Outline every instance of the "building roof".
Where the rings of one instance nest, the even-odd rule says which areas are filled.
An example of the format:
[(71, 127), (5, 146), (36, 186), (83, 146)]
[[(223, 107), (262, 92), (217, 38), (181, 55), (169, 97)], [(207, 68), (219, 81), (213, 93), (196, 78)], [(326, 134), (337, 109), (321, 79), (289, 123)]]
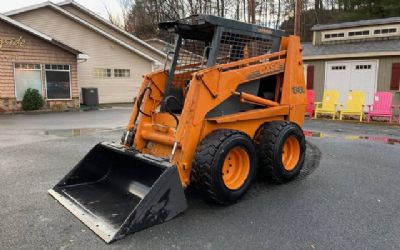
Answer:
[(185, 18), (173, 21), (165, 21), (158, 23), (158, 28), (169, 31), (172, 29), (174, 33), (177, 33), (185, 39), (191, 39), (203, 41), (211, 41), (213, 38), (214, 30), (220, 27), (227, 31), (237, 33), (242, 33), (242, 35), (250, 35), (253, 37), (264, 39), (270, 39), (275, 41), (279, 38), (285, 35), (285, 31), (274, 29), (259, 25), (247, 23), (231, 19), (208, 14), (196, 14)]
[(78, 50), (71, 47), (61, 42), (56, 40), (51, 37), (36, 30), (28, 26), (10, 18), (2, 14), (0, 14), (0, 20), (31, 34), (39, 38), (55, 45), (73, 54), (78, 55), (82, 58), (87, 58), (87, 55), (84, 54)]
[(312, 45), (312, 43), (302, 43), (303, 53), (303, 57), (305, 60), (310, 59), (323, 59), (344, 57), (356, 57), (379, 56), (383, 56), (400, 55), (400, 40), (386, 40), (382, 41), (368, 41), (355, 43), (335, 44), (330, 44)]
[(70, 18), (75, 21), (100, 34), (114, 42), (127, 49), (141, 56), (146, 59), (155, 63), (160, 63), (159, 61), (144, 53), (123, 41), (117, 38), (106, 32), (94, 25), (80, 18), (57, 5), (49, 1), (33, 5), (19, 9), (18, 9), (4, 13), (7, 16), (11, 16), (46, 7), (49, 7)]
[(59, 3), (56, 5), (61, 6), (71, 5), (73, 6), (89, 15), (99, 21), (118, 32), (119, 32), (124, 35), (138, 43), (155, 52), (165, 57), (167, 55), (166, 54), (153, 47), (137, 37), (129, 33), (117, 26), (111, 23), (107, 20), (99, 15), (80, 4), (73, 0), (68, 0)]
[(163, 40), (157, 38), (154, 38), (146, 40), (145, 39), (146, 43), (147, 43), (151, 45), (158, 50), (164, 51), (163, 50), (163, 49), (168, 48), (174, 48), (174, 45)]
[(396, 23), (400, 23), (400, 17), (391, 17), (387, 18), (377, 19), (368, 20), (364, 20), (349, 22), (338, 23), (332, 24), (320, 24), (314, 25), (311, 29), (312, 31), (327, 30), (338, 29), (349, 28), (367, 26), (378, 25), (391, 24)]

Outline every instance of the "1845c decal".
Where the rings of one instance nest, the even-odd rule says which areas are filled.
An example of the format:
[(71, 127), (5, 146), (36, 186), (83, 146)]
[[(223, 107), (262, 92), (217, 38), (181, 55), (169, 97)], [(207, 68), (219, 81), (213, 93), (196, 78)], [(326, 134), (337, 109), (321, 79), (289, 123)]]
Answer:
[(304, 94), (305, 92), (304, 88), (302, 87), (293, 87), (292, 90), (293, 94)]

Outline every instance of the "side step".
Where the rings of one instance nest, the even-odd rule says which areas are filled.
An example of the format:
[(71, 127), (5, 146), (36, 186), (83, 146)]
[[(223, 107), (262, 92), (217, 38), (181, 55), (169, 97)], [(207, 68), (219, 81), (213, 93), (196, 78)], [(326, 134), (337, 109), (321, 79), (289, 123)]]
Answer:
[(49, 192), (52, 196), (107, 243), (120, 239), (127, 235), (164, 222), (173, 218), (187, 208), (187, 204), (183, 188), (181, 184), (177, 168), (167, 161), (125, 149), (119, 145), (108, 143), (100, 143), (93, 148), (78, 164), (72, 171), (53, 188)]

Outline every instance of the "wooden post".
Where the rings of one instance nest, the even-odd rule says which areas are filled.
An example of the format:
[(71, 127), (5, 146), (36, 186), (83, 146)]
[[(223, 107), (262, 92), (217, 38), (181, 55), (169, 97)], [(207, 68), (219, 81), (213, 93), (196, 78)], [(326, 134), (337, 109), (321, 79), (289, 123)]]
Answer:
[(302, 4), (302, 0), (296, 0), (295, 3), (295, 13), (294, 30), (294, 34), (298, 36), (301, 36), (301, 16)]

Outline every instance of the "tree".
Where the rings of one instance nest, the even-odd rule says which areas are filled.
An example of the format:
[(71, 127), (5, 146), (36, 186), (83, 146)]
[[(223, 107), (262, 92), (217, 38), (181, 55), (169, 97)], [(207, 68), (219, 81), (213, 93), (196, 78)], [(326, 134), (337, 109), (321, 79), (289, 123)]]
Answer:
[[(165, 36), (157, 29), (157, 24), (162, 21), (173, 20), (201, 13), (215, 15), (270, 27), (275, 29), (279, 28), (284, 30), (289, 34), (293, 34), (294, 0), (179, 0), (120, 0), (123, 13), (123, 22), (122, 26), (129, 32), (143, 39)], [(393, 16), (398, 16), (400, 12), (400, 0), (303, 0), (301, 20), (301, 36), (303, 41), (311, 41), (312, 37), (311, 27), (316, 24), (334, 23), (364, 19), (381, 18)], [(111, 15), (108, 9), (110, 22), (117, 24), (118, 19)]]

